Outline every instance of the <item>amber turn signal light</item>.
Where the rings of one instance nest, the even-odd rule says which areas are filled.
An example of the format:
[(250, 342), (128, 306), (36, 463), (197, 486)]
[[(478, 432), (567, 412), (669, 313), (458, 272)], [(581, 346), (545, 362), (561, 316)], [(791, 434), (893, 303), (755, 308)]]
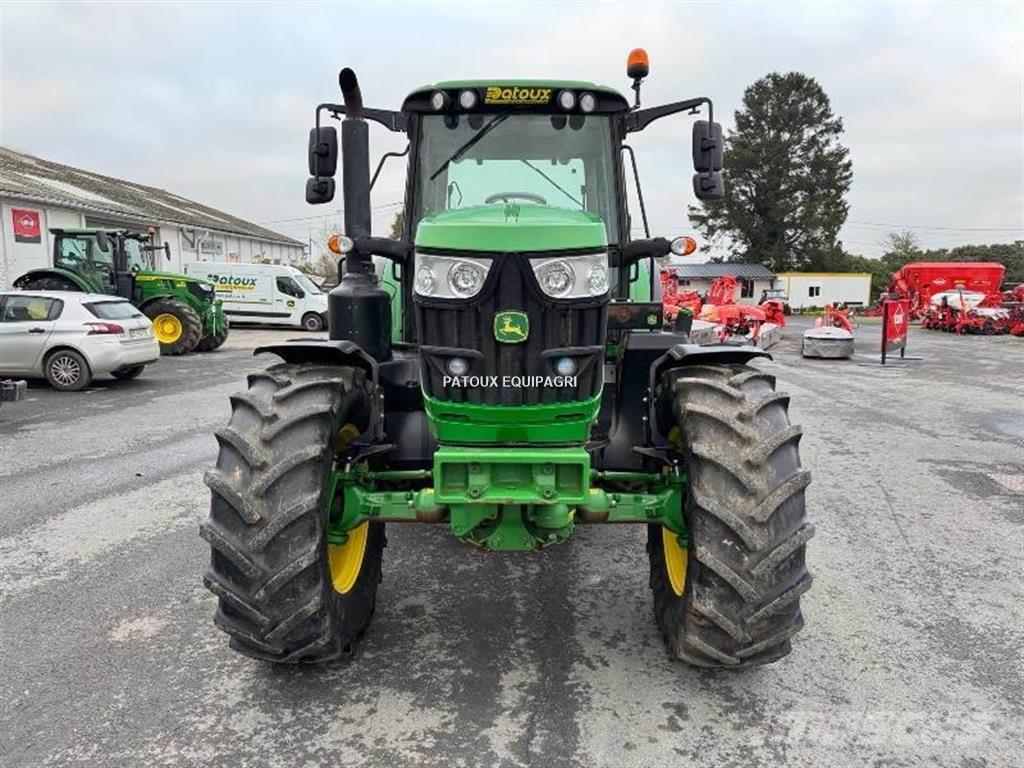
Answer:
[(697, 249), (697, 242), (693, 237), (687, 236), (674, 238), (670, 245), (670, 249), (673, 254), (679, 256), (686, 256), (694, 253)]
[(336, 234), (330, 236), (327, 243), (329, 250), (338, 255), (343, 255), (348, 253), (353, 249), (354, 243), (350, 238), (344, 235)]

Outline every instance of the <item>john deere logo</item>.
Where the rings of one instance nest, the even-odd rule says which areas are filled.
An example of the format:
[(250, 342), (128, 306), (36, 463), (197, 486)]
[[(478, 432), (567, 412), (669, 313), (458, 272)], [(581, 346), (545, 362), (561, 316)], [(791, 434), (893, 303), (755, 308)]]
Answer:
[(525, 313), (517, 311), (503, 311), (495, 314), (494, 321), (494, 335), (498, 342), (509, 344), (524, 342), (529, 336), (529, 319)]

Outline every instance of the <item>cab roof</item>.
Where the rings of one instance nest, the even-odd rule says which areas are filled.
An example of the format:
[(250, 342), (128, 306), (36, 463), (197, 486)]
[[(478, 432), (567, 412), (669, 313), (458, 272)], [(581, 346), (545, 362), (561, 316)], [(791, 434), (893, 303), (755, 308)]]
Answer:
[(595, 91), (622, 96), (620, 92), (613, 88), (588, 81), (548, 79), (519, 79), (497, 78), (488, 79), (447, 80), (425, 85), (413, 91), (410, 95), (427, 90), (470, 88), (482, 88), (490, 86), (505, 87), (543, 87), (589, 91)]
[[(411, 92), (403, 101), (402, 112), (436, 112), (431, 103), (431, 96), (438, 91), (448, 92), (451, 108), (444, 111), (463, 112), (486, 112), (510, 108), (532, 112), (566, 113), (557, 104), (556, 97), (560, 91), (571, 90), (578, 96), (583, 93), (590, 93), (597, 97), (597, 105), (593, 112), (606, 114), (629, 111), (629, 103), (621, 93), (613, 88), (588, 81), (524, 78), (525, 79), (497, 78), (487, 79), (446, 80), (422, 86)], [(467, 110), (459, 107), (456, 100), (459, 92), (470, 88), (477, 92), (477, 103)], [(580, 111), (575, 107), (568, 112)]]

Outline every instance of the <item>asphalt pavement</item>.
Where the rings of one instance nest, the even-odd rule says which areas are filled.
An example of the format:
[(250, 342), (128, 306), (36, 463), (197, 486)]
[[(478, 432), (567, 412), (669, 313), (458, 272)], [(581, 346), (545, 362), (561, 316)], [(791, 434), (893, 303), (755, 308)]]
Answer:
[(797, 355), (803, 319), (793, 320), (767, 369), (792, 396), (791, 416), (805, 427), (801, 453), (814, 478), (807, 497), (817, 532), (807, 551), (816, 584), (803, 600), (806, 625), (789, 657), (769, 667), (739, 672), (694, 670), (668, 657), (653, 623), (643, 529), (629, 526), (578, 526), (572, 541), (538, 554), (480, 553), (460, 544), (441, 526), (391, 525), (376, 616), (354, 658), (326, 668), (278, 668), (236, 656), (211, 621), (216, 600), (200, 583), (210, 552), (197, 533), (210, 502), (201, 476), (216, 456), (212, 431), (228, 419), (228, 399), (263, 362), (250, 356), (257, 342), (301, 333), (233, 329), (228, 345), (214, 353), (162, 359), (135, 381), (102, 380), (86, 393), (58, 393), (36, 382), (23, 402), (0, 408), (0, 762), (2, 766), (658, 766), (1010, 766), (1024, 763), (1024, 345), (1019, 338), (954, 336), (912, 329), (908, 354), (924, 358), (877, 366), (878, 326), (860, 327), (856, 360), (806, 362)]

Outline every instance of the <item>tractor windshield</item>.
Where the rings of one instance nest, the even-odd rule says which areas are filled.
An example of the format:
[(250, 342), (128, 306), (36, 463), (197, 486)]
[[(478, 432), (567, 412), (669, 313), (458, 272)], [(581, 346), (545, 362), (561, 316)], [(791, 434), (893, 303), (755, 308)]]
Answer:
[(503, 204), (508, 199), (524, 205), (543, 205), (593, 212), (604, 220), (609, 244), (619, 241), (614, 175), (614, 150), (608, 116), (516, 114), (500, 113), (496, 115), (427, 115), (423, 117), (418, 158), (415, 221), (430, 213), (473, 206)]
[(132, 238), (126, 238), (124, 243), (126, 267), (129, 271), (148, 270), (153, 268), (149, 254), (142, 251), (141, 243), (137, 240)]

